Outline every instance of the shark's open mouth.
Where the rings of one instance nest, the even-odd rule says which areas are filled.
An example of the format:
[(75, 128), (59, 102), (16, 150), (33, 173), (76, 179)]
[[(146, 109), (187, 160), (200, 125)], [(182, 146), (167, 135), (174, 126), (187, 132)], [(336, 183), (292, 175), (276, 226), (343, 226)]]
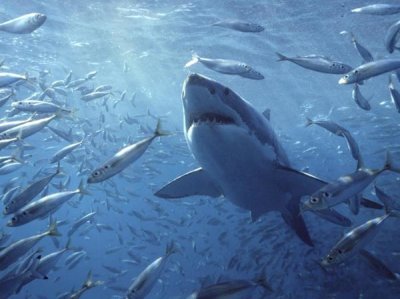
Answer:
[(195, 115), (191, 115), (190, 120), (189, 119), (190, 126), (192, 125), (196, 125), (204, 123), (206, 124), (217, 125), (224, 125), (235, 124), (235, 122), (233, 118), (213, 113), (203, 113), (205, 114)]

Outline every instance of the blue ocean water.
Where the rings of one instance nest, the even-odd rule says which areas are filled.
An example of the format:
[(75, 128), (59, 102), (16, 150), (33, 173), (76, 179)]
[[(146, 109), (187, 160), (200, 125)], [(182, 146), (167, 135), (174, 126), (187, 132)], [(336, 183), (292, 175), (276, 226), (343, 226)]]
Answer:
[[(182, 83), (190, 72), (198, 72), (230, 87), (259, 110), (271, 109), (271, 122), (293, 166), (329, 181), (355, 171), (356, 165), (344, 140), (316, 126), (305, 127), (306, 118), (319, 119), (328, 117), (350, 131), (358, 143), (366, 164), (370, 168), (382, 168), (387, 150), (391, 151), (395, 164), (400, 158), (400, 116), (390, 99), (387, 75), (370, 79), (361, 86), (363, 94), (370, 99), (371, 111), (364, 111), (355, 104), (351, 95), (353, 86), (337, 85), (340, 75), (324, 74), (302, 68), (289, 62), (277, 62), (276, 51), (290, 56), (316, 54), (323, 55), (356, 67), (362, 62), (349, 37), (339, 33), (344, 30), (353, 32), (361, 43), (377, 58), (400, 58), (398, 53), (388, 54), (383, 43), (387, 28), (399, 19), (400, 15), (376, 16), (350, 13), (351, 9), (365, 5), (367, 1), (291, 1), (287, 0), (217, 1), (121, 1), (84, 0), (80, 1), (32, 0), (5, 0), (0, 3), (0, 22), (31, 12), (40, 12), (47, 16), (46, 22), (33, 33), (21, 35), (0, 32), (1, 59), (5, 60), (2, 70), (21, 74), (28, 73), (36, 83), (15, 85), (15, 97), (0, 109), (2, 119), (10, 118), (11, 101), (21, 100), (41, 91), (40, 82), (46, 87), (56, 80), (64, 80), (72, 70), (72, 80), (83, 78), (90, 72), (97, 71), (95, 77), (82, 84), (89, 89), (104, 85), (112, 85), (112, 95), (85, 103), (77, 89), (61, 87), (67, 95), (56, 94), (55, 101), (73, 109), (73, 116), (54, 120), (50, 126), (66, 131), (71, 129), (76, 142), (89, 133), (93, 137), (61, 161), (63, 174), (54, 178), (48, 192), (58, 192), (57, 185), (62, 184), (68, 190), (74, 190), (90, 173), (124, 146), (150, 136), (160, 118), (164, 129), (174, 134), (156, 139), (140, 159), (119, 174), (103, 183), (87, 186), (90, 195), (72, 198), (51, 216), (66, 223), (59, 226), (58, 245), (47, 236), (36, 245), (46, 255), (63, 247), (68, 241), (68, 231), (76, 220), (92, 211), (96, 212), (92, 221), (85, 223), (71, 236), (71, 247), (84, 256), (73, 266), (64, 262), (73, 251), (65, 253), (47, 280), (35, 280), (10, 298), (54, 298), (81, 287), (91, 270), (94, 279), (105, 283), (85, 292), (81, 298), (123, 298), (133, 280), (153, 261), (164, 254), (167, 244), (173, 241), (180, 250), (169, 258), (165, 270), (147, 298), (185, 298), (203, 286), (230, 279), (254, 279), (264, 272), (274, 291), (265, 293), (257, 288), (243, 298), (400, 298), (400, 284), (386, 279), (372, 270), (358, 254), (338, 266), (324, 272), (317, 263), (349, 229), (334, 225), (310, 213), (304, 216), (315, 246), (311, 248), (300, 241), (276, 211), (266, 214), (253, 224), (248, 212), (238, 208), (227, 199), (196, 196), (174, 200), (158, 198), (152, 194), (170, 180), (199, 166), (186, 145), (182, 127)], [(49, 173), (54, 171), (47, 159), (68, 143), (47, 129), (27, 138), (26, 163), (17, 171), (1, 176), (0, 182), (4, 192), (11, 184), (23, 187), (42, 176), (38, 171)], [(398, 219), (387, 220), (376, 237), (366, 247), (395, 272), (400, 272), (400, 243)], [(265, 80), (253, 80), (217, 73), (197, 63), (189, 69), (183, 68), (194, 52), (204, 57), (232, 59), (246, 62), (265, 75)], [(10, 216), (1, 217), (2, 232), (12, 235), (2, 247), (20, 239), (45, 231), (49, 221), (47, 217), (18, 227), (7, 227)], [(262, 33), (245, 33), (209, 25), (224, 19), (236, 19), (258, 23), (266, 28)], [(337, 209), (352, 220), (353, 228), (373, 218), (383, 215), (385, 211), (363, 208), (355, 217), (344, 204)], [(400, 178), (394, 173), (382, 173), (375, 182), (389, 194), (398, 199)], [(362, 194), (378, 202), (371, 184)], [(13, 146), (2, 150), (1, 156), (11, 154)], [(398, 1), (384, 1), (393, 4)]]

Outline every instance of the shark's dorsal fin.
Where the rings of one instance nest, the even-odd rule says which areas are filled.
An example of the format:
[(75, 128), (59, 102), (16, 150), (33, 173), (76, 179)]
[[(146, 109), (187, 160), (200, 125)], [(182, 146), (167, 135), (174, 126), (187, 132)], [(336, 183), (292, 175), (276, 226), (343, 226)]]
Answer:
[(222, 195), (222, 194), (218, 187), (213, 183), (209, 177), (202, 168), (198, 168), (183, 175), (175, 179), (164, 186), (154, 194), (157, 196), (163, 198), (179, 198), (196, 195), (205, 195), (213, 197), (218, 197)]
[(262, 113), (265, 118), (269, 121), (270, 121), (270, 119), (271, 109), (268, 108)]

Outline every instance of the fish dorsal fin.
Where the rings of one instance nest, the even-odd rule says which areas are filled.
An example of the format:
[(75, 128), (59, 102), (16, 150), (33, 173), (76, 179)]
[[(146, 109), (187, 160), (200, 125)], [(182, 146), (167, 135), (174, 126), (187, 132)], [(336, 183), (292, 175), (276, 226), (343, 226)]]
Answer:
[(271, 109), (268, 108), (262, 113), (265, 118), (269, 121), (270, 121), (270, 119)]
[(212, 181), (202, 168), (198, 168), (183, 175), (179, 177), (168, 183), (155, 193), (156, 196), (163, 198), (179, 198), (196, 195), (205, 195), (213, 197), (218, 197), (222, 195), (222, 193), (216, 185)]

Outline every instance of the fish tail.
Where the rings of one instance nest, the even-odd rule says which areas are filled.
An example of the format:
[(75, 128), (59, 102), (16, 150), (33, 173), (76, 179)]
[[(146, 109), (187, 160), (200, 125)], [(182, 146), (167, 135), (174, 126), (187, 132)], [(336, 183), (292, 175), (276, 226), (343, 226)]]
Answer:
[(155, 131), (154, 130), (154, 135), (157, 137), (172, 135), (172, 133), (167, 131), (164, 131), (161, 126), (161, 121), (162, 120), (158, 119)]
[(77, 190), (80, 195), (81, 193), (81, 197), (83, 197), (85, 195), (90, 195), (90, 193), (89, 193), (84, 185), (84, 180), (81, 180), (78, 186)]
[(89, 270), (87, 277), (83, 285), (85, 287), (89, 288), (93, 285), (93, 281), (92, 270)]
[(265, 289), (265, 290), (273, 292), (273, 289), (270, 284), (266, 278), (265, 269), (264, 269), (259, 277), (254, 280), (254, 284), (255, 283)]
[(400, 210), (396, 209), (395, 207), (396, 203), (394, 199), (377, 186), (376, 185), (374, 186), (376, 195), (379, 199), (384, 205), (385, 213), (389, 215), (390, 216), (392, 216), (400, 218)]
[(388, 170), (393, 172), (400, 173), (400, 168), (393, 166), (392, 156), (390, 152), (388, 151), (386, 151), (386, 159), (385, 164), (383, 168), (383, 170)]
[(184, 67), (187, 68), (199, 62), (199, 58), (201, 58), (195, 53), (192, 54), (192, 59), (188, 62), (186, 63)]
[(52, 219), (51, 217), (50, 219), (50, 223), (48, 232), (47, 232), (49, 236), (61, 236), (61, 235), (58, 230), (57, 227), (57, 221)]
[(276, 52), (276, 54), (278, 57), (277, 61), (283, 61), (288, 60), (288, 57), (283, 55), (284, 54), (282, 54), (278, 52)]
[(171, 242), (167, 244), (166, 250), (165, 254), (167, 258), (169, 256), (171, 255), (178, 252), (179, 250), (176, 245), (174, 241), (171, 241)]
[(13, 153), (11, 156), (12, 156), (12, 159), (20, 163), (25, 163), (24, 158), (24, 149), (21, 143), (18, 143), (18, 147), (17, 148)]
[(307, 127), (313, 124), (314, 123), (313, 120), (308, 117), (306, 118), (306, 122), (305, 126)]

